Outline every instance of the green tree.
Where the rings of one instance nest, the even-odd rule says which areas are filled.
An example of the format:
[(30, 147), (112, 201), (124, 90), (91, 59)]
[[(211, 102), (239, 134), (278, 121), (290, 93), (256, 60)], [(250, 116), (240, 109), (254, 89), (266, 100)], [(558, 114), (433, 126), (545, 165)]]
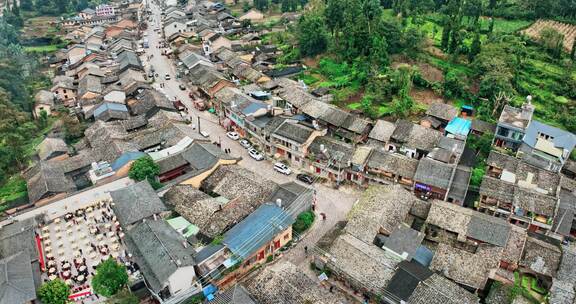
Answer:
[(31, 0), (20, 0), (20, 8), (25, 11), (33, 11), (34, 9), (33, 1)]
[(63, 115), (62, 117), (62, 121), (66, 140), (72, 142), (82, 137), (84, 133), (84, 126), (80, 123), (76, 117), (68, 115)]
[(45, 110), (41, 110), (39, 115), (38, 118), (38, 125), (40, 129), (43, 129), (47, 127), (48, 121), (48, 115), (46, 111)]
[(468, 58), (469, 62), (472, 62), (476, 56), (480, 53), (481, 49), (481, 43), (480, 36), (479, 32), (476, 32), (474, 36), (474, 40), (472, 42), (469, 53), (468, 54)]
[(327, 49), (328, 44), (327, 35), (325, 24), (322, 16), (314, 12), (308, 12), (300, 17), (298, 24), (298, 38), (302, 56), (314, 56), (323, 52)]
[(574, 39), (573, 42), (570, 54), (570, 57), (573, 62), (575, 61), (576, 47), (576, 39)]
[(262, 11), (266, 11), (269, 7), (269, 0), (254, 0), (254, 5), (258, 10)]
[(37, 290), (38, 298), (45, 304), (65, 304), (69, 302), (68, 297), (70, 294), (70, 287), (64, 283), (61, 279), (56, 279), (42, 284), (38, 291)]
[(92, 279), (91, 283), (93, 288), (96, 293), (105, 297), (110, 297), (114, 295), (126, 285), (128, 281), (128, 275), (125, 266), (117, 263), (114, 259), (110, 258), (98, 265), (96, 273)]
[(154, 179), (160, 172), (159, 165), (154, 162), (150, 156), (146, 156), (141, 158), (140, 158), (133, 162), (129, 171), (129, 177), (134, 180), (139, 181), (146, 179)]
[(336, 47), (340, 46), (338, 42), (341, 33), (340, 32), (345, 25), (344, 20), (344, 15), (346, 8), (346, 4), (345, 0), (328, 0), (324, 13), (325, 17), (325, 21), (327, 28), (330, 32), (332, 36), (335, 40)]

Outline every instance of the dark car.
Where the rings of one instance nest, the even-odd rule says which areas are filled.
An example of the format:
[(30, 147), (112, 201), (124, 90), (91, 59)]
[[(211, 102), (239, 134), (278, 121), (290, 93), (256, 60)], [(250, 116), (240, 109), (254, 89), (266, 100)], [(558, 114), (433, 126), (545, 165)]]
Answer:
[(299, 180), (303, 182), (308, 184), (312, 184), (314, 181), (312, 177), (308, 175), (304, 174), (299, 174), (295, 177)]

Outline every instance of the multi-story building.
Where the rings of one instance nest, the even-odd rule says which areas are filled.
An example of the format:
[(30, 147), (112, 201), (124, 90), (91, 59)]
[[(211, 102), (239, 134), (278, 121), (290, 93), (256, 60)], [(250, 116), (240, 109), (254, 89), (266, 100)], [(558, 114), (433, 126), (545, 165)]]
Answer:
[(100, 17), (107, 16), (111, 16), (115, 15), (115, 11), (114, 7), (108, 4), (100, 4), (102, 5), (98, 5), (95, 9), (95, 12), (96, 16)]
[(497, 124), (496, 131), (493, 144), (497, 147), (511, 150), (515, 152), (518, 150), (521, 144), (527, 128), (532, 120), (534, 110), (534, 106), (530, 102), (530, 98), (527, 98), (527, 102), (523, 104), (521, 108), (517, 108), (507, 105), (504, 108)]

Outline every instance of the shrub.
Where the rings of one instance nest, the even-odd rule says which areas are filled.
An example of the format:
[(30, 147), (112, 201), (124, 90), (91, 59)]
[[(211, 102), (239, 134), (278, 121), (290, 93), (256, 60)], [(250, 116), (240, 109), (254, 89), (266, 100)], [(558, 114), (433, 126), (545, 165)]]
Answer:
[(297, 233), (301, 233), (305, 231), (311, 227), (313, 223), (315, 218), (315, 214), (311, 211), (305, 211), (298, 215), (297, 219), (293, 225), (293, 231)]

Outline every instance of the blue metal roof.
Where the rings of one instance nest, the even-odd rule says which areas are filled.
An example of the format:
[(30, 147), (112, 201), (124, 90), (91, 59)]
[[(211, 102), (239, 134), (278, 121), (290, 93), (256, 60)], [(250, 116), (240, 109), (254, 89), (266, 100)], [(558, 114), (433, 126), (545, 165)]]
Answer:
[(567, 131), (533, 120), (530, 123), (526, 131), (523, 141), (528, 145), (533, 148), (535, 147), (538, 137), (538, 133), (542, 133), (553, 137), (552, 141), (555, 147), (571, 151), (575, 147), (576, 143), (576, 135)]
[(422, 245), (420, 246), (419, 246), (413, 258), (415, 261), (426, 267), (429, 267), (433, 258), (434, 254), (431, 250), (426, 247)]
[(104, 103), (98, 107), (94, 112), (94, 117), (97, 117), (104, 112), (108, 110), (119, 111), (124, 112), (128, 112), (127, 106), (123, 104), (113, 103)]
[(445, 128), (446, 132), (456, 135), (467, 136), (469, 133), (471, 128), (472, 122), (469, 120), (458, 117), (455, 117), (455, 118), (451, 120)]
[(261, 206), (241, 222), (225, 233), (223, 243), (228, 247), (230, 251), (241, 259), (245, 259), (249, 257), (266, 244), (273, 240), (276, 235), (286, 229), (294, 223), (294, 219), (281, 208), (274, 204), (268, 203)]
[(115, 171), (120, 168), (127, 164), (127, 163), (131, 161), (147, 155), (148, 154), (141, 152), (138, 151), (134, 152), (127, 152), (123, 154), (118, 158), (111, 164), (111, 168)]

